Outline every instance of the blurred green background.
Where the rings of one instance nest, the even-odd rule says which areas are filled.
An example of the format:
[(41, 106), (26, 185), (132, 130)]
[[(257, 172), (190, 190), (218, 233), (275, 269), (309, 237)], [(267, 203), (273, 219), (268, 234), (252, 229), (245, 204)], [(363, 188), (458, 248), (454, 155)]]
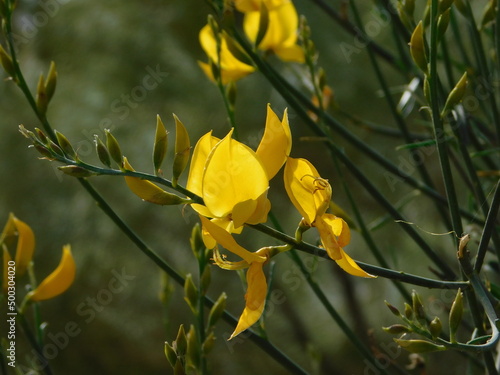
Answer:
[[(218, 90), (202, 73), (196, 61), (206, 59), (198, 43), (198, 32), (204, 25), (210, 8), (201, 0), (88, 1), (74, 0), (49, 0), (41, 1), (20, 1), (16, 16), (19, 59), (31, 87), (35, 89), (39, 73), (46, 74), (50, 61), (57, 62), (58, 86), (47, 116), (52, 125), (70, 139), (82, 159), (98, 163), (93, 147), (93, 134), (103, 137), (105, 128), (110, 128), (135, 169), (152, 173), (151, 154), (157, 113), (174, 136), (173, 112), (187, 126), (193, 143), (211, 128), (221, 138), (230, 129)], [(40, 306), (48, 335), (59, 338), (69, 321), (77, 323), (77, 331), (51, 361), (55, 374), (171, 374), (171, 369), (163, 353), (163, 341), (173, 341), (180, 323), (189, 326), (193, 321), (179, 285), (166, 284), (156, 266), (136, 249), (93, 202), (75, 179), (62, 175), (52, 163), (41, 159), (17, 130), (21, 122), (29, 129), (39, 125), (22, 94), (8, 79), (0, 84), (0, 222), (6, 221), (10, 211), (33, 228), (37, 239), (35, 260), (37, 278), (42, 279), (58, 264), (62, 244), (71, 243), (78, 270), (76, 282), (67, 293)], [(281, 297), (268, 307), (266, 326), (270, 340), (312, 374), (374, 374), (339, 330), (286, 255), (276, 258), (274, 288)], [(359, 118), (394, 127), (363, 49), (347, 57), (341, 43), (354, 44), (354, 39), (335, 24), (308, 0), (295, 1), (298, 11), (307, 17), (338, 106)], [(402, 299), (386, 279), (363, 280), (343, 275), (333, 262), (317, 261), (305, 254), (302, 259), (312, 268), (332, 303), (368, 346), (377, 341), (382, 360), (389, 358), (404, 365), (409, 363), (408, 354), (400, 352), (380, 327), (395, 322), (383, 303), (384, 298), (399, 307)], [(127, 189), (122, 178), (96, 177), (91, 180), (114, 209), (145, 241), (180, 272), (196, 274), (197, 267), (189, 246), (190, 231), (197, 220), (191, 208), (159, 207), (142, 202)], [(280, 116), (287, 105), (258, 72), (238, 82), (236, 117), (241, 130), (241, 140), (255, 148), (263, 130), (267, 102)], [(243, 336), (226, 343), (232, 328), (221, 322), (217, 330), (218, 340), (209, 361), (213, 374), (288, 373)], [(428, 262), (391, 221), (373, 235), (393, 266), (429, 277)], [(292, 110), (289, 118), (294, 139), (292, 156), (309, 158), (333, 185), (335, 202), (350, 210), (337, 174), (324, 149), (305, 137), (312, 135)], [(237, 316), (242, 310), (244, 289), (236, 273), (213, 268), (210, 296), (216, 298), (224, 290), (228, 293), (228, 309)], [(348, 154), (394, 203), (412, 190), (402, 184), (390, 189), (382, 172), (363, 156), (339, 139)], [(274, 211), (288, 233), (292, 234), (300, 218), (284, 194), (280, 173), (272, 183), (270, 195)], [(425, 199), (418, 198), (403, 211), (407, 218), (433, 232), (444, 232)], [(384, 213), (344, 169), (344, 176), (368, 223), (381, 217)], [(399, 142), (347, 125), (396, 163), (407, 155), (394, 152)], [(381, 26), (376, 39), (390, 47), (390, 28), (367, 1), (363, 9), (364, 20)], [(354, 258), (369, 263), (375, 262), (358, 234), (354, 232), (352, 242), (346, 249)], [(306, 91), (304, 67), (274, 62), (286, 76)], [(430, 301), (436, 315), (453, 299), (453, 292), (436, 292)], [(252, 250), (269, 243), (269, 238), (249, 230), (242, 241)], [(33, 354), (26, 348), (19, 333), (18, 364), (28, 368)], [(384, 65), (396, 97), (407, 82)], [(128, 275), (119, 294), (106, 292), (117, 273)], [(449, 243), (440, 238), (422, 234), (441, 253)], [(141, 90), (145, 76), (156, 71), (156, 88)], [(163, 288), (170, 290), (165, 304), (160, 299)], [(164, 169), (166, 178), (171, 175), (167, 160)], [(308, 234), (307, 239), (317, 241), (316, 234)], [(446, 366), (451, 374), (453, 363)], [(169, 148), (170, 161), (174, 147)]]

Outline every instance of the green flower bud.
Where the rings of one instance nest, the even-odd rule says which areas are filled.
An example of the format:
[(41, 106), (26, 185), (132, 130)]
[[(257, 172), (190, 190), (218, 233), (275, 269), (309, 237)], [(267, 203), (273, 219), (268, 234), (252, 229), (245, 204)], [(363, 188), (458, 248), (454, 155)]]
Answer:
[(200, 349), (196, 332), (195, 328), (192, 324), (189, 331), (187, 335), (187, 359), (192, 366), (196, 369), (200, 367)]
[(401, 314), (398, 309), (389, 303), (390, 302), (384, 301), (386, 305), (395, 316), (400, 317), (401, 315)]
[(423, 305), (421, 301), (420, 297), (416, 292), (414, 289), (412, 292), (412, 305), (415, 318), (420, 321), (421, 320), (425, 320), (426, 318)]
[(455, 86), (451, 91), (447, 99), (441, 114), (442, 118), (443, 117), (458, 104), (462, 101), (466, 90), (467, 84), (467, 72), (465, 72)]
[(436, 317), (430, 322), (429, 326), (429, 330), (433, 338), (435, 339), (441, 335), (442, 331), (442, 324), (439, 318), (437, 317)]
[(454, 0), (441, 0), (439, 1), (438, 14), (440, 14), (440, 15), (447, 11), (449, 11), (451, 7), (454, 2)]
[(186, 375), (186, 372), (184, 367), (181, 361), (179, 360), (178, 360), (175, 365), (174, 370), (174, 375)]
[(48, 140), (46, 136), (43, 132), (43, 131), (38, 128), (35, 127), (34, 129), (39, 139), (44, 145), (48, 145)]
[(406, 318), (411, 320), (413, 316), (413, 310), (411, 306), (407, 303), (405, 301), (404, 307), (405, 305), (405, 308), (404, 313)]
[(119, 145), (118, 142), (108, 129), (105, 129), (106, 141), (107, 148), (109, 152), (112, 159), (121, 167), (122, 167), (123, 160), (123, 156)]
[(424, 31), (422, 21), (420, 21), (413, 32), (409, 43), (411, 56), (418, 67), (427, 75), (428, 69), (427, 59), (426, 55), (424, 36)]
[(81, 167), (74, 165), (69, 165), (65, 166), (61, 166), (57, 168), (62, 171), (64, 173), (73, 177), (82, 178), (89, 177), (95, 175), (95, 173)]
[(450, 13), (451, 9), (447, 9), (445, 12), (438, 17), (438, 25), (437, 29), (438, 41), (440, 41), (443, 37), (448, 27), (450, 19)]
[(38, 144), (34, 144), (33, 147), (45, 158), (49, 160), (54, 160), (54, 158), (51, 152), (45, 147)]
[(412, 331), (406, 326), (401, 324), (400, 324), (395, 324), (388, 327), (382, 327), (383, 330), (391, 334), (397, 334), (408, 333)]
[(153, 150), (153, 162), (156, 176), (160, 173), (160, 168), (166, 154), (167, 150), (168, 142), (167, 131), (159, 115), (157, 115), (157, 121), (156, 128), (154, 145)]
[(211, 351), (215, 343), (215, 340), (216, 338), (213, 332), (210, 332), (203, 343), (202, 344), (202, 351), (203, 355), (207, 356)]
[(165, 354), (166, 357), (172, 367), (175, 367), (175, 365), (177, 361), (177, 355), (173, 347), (167, 342), (165, 342), (164, 350)]
[(174, 115), (176, 126), (175, 156), (174, 156), (172, 186), (173, 184), (174, 188), (177, 184), (178, 178), (182, 173), (185, 169), (188, 163), (190, 155), (190, 142), (188, 133), (185, 127), (175, 114)]
[(404, 349), (412, 353), (421, 353), (438, 351), (442, 351), (446, 350), (446, 347), (442, 345), (439, 345), (429, 341), (417, 339), (408, 340), (400, 339), (393, 339), (396, 343)]
[(49, 149), (54, 153), (59, 156), (64, 157), (64, 154), (60, 147), (51, 140), (49, 138)]
[(495, 21), (495, 20), (497, 9), (496, 10), (497, 4), (497, 0), (490, 0), (486, 6), (484, 10), (481, 22), (481, 30), (489, 24)]
[(196, 258), (198, 259), (203, 255), (206, 248), (204, 244), (202, 236), (201, 227), (199, 223), (196, 223), (193, 227), (191, 234), (190, 241), (191, 248)]
[(38, 81), (36, 96), (36, 103), (38, 112), (43, 116), (46, 114), (48, 106), (48, 100), (45, 89), (45, 80), (43, 74), (41, 74)]
[(187, 348), (187, 338), (185, 333), (184, 326), (182, 323), (179, 328), (178, 333), (176, 339), (173, 343), (173, 348), (176, 353), (178, 357), (182, 357), (186, 354)]
[(198, 292), (196, 287), (194, 284), (191, 273), (190, 275), (189, 273), (186, 277), (184, 285), (184, 298), (187, 303), (192, 311), (192, 312), (196, 314), (198, 310)]
[(6, 72), (9, 76), (14, 77), (16, 76), (14, 66), (12, 59), (7, 53), (3, 47), (4, 46), (0, 45), (0, 62), (2, 66)]
[(208, 327), (213, 327), (220, 318), (222, 315), (225, 309), (227, 296), (224, 291), (221, 294), (210, 310), (208, 318)]
[(68, 139), (61, 133), (56, 130), (55, 133), (57, 139), (60, 147), (68, 157), (74, 160), (78, 159), (77, 155), (74, 149)]
[(463, 292), (459, 289), (457, 293), (456, 297), (451, 307), (449, 317), (450, 342), (455, 343), (457, 342), (456, 337), (456, 333), (461, 322), (463, 314)]
[(52, 61), (50, 65), (46, 81), (45, 82), (45, 91), (48, 103), (51, 100), (55, 92), (57, 80), (57, 74), (56, 70), (55, 63)]
[(211, 268), (210, 266), (206, 266), (203, 270), (200, 280), (200, 285), (201, 291), (200, 291), (202, 295), (205, 295), (209, 287), (211, 280)]
[(109, 152), (104, 144), (100, 139), (96, 133), (94, 136), (94, 141), (96, 148), (96, 152), (101, 163), (109, 168), (111, 168), (111, 160)]

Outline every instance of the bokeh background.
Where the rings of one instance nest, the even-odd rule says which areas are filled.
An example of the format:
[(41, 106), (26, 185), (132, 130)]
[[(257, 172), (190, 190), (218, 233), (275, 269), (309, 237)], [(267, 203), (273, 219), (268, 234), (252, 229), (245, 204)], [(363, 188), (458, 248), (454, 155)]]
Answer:
[[(135, 169), (152, 172), (151, 155), (157, 113), (169, 129), (174, 134), (173, 112), (188, 128), (192, 142), (211, 129), (222, 138), (230, 128), (218, 89), (202, 73), (196, 61), (206, 59), (198, 41), (198, 32), (205, 24), (210, 8), (201, 0), (88, 1), (76, 0), (21, 1), (16, 13), (19, 61), (33, 90), (40, 73), (46, 74), (50, 61), (57, 62), (58, 86), (48, 114), (51, 125), (69, 138), (84, 160), (98, 163), (93, 147), (93, 134), (103, 137), (105, 128), (111, 129)], [(20, 123), (30, 129), (39, 125), (22, 94), (12, 82), (6, 80), (0, 84), (0, 223), (12, 212), (32, 227), (37, 239), (35, 260), (37, 277), (42, 280), (58, 263), (62, 245), (71, 243), (78, 270), (76, 282), (67, 293), (40, 306), (47, 333), (55, 337), (74, 321), (77, 331), (51, 361), (55, 374), (168, 374), (172, 371), (163, 353), (163, 342), (174, 340), (180, 323), (188, 326), (194, 321), (184, 300), (182, 288), (162, 276), (159, 270), (117, 229), (73, 178), (62, 175), (52, 163), (41, 159), (17, 130)], [(266, 312), (266, 327), (270, 340), (312, 374), (377, 374), (363, 360), (334, 323), (285, 254), (277, 257), (273, 287), (279, 296)], [(347, 55), (344, 48), (355, 45), (355, 40), (308, 0), (296, 0), (296, 8), (308, 18), (317, 48), (338, 108), (363, 120), (395, 128), (362, 47)], [(411, 363), (407, 353), (400, 352), (380, 327), (396, 322), (383, 303), (384, 299), (400, 307), (403, 302), (390, 282), (383, 279), (363, 280), (343, 275), (333, 262), (318, 261), (306, 254), (302, 258), (309, 265), (335, 307), (366, 344), (402, 366)], [(147, 205), (131, 193), (121, 178), (96, 177), (91, 180), (120, 216), (156, 251), (182, 273), (196, 273), (197, 266), (189, 246), (190, 231), (197, 220), (191, 209)], [(243, 336), (228, 343), (225, 339), (233, 329), (221, 321), (216, 331), (218, 338), (209, 362), (213, 374), (284, 374), (288, 372)], [(243, 141), (255, 148), (263, 129), (267, 102), (280, 116), (287, 105), (258, 72), (238, 82), (236, 117)], [(391, 263), (398, 269), (430, 277), (429, 263), (394, 223), (389, 221), (373, 235)], [(333, 185), (335, 202), (350, 211), (335, 168), (319, 143), (307, 138), (312, 135), (291, 109), (290, 120), (294, 142), (292, 156), (309, 158)], [(228, 293), (228, 309), (237, 316), (242, 311), (244, 290), (236, 273), (213, 268), (210, 296), (216, 299), (223, 290)], [(382, 171), (341, 139), (337, 141), (394, 204), (412, 191), (401, 183), (391, 190)], [(292, 234), (300, 218), (284, 194), (280, 173), (272, 183), (270, 195), (274, 211), (287, 232)], [(417, 197), (402, 210), (408, 219), (435, 233), (444, 231), (427, 199)], [(394, 150), (401, 141), (379, 136), (348, 121), (337, 111), (336, 116), (367, 142), (397, 163), (408, 155)], [(369, 224), (386, 215), (345, 169), (342, 174)], [(378, 42), (392, 49), (389, 23), (367, 2), (362, 5), (364, 22), (379, 24)], [(419, 290), (433, 314), (440, 315), (455, 295), (451, 292), (436, 292), (427, 298), (426, 290)], [(305, 68), (272, 60), (288, 78), (307, 92)], [(374, 262), (358, 232), (347, 249), (354, 258), (370, 263)], [(422, 233), (438, 252), (453, 260), (452, 241)], [(397, 99), (407, 82), (387, 66), (382, 65)], [(251, 250), (270, 243), (267, 237), (249, 230), (242, 240)], [(28, 368), (33, 357), (18, 332), (18, 364)], [(105, 293), (116, 274), (127, 275), (120, 293)], [(143, 91), (143, 79), (153, 71), (159, 72), (155, 88)], [(441, 355), (439, 360), (447, 362), (448, 373), (462, 362)], [(425, 359), (437, 367), (437, 360), (431, 354)], [(164, 168), (166, 178), (170, 176), (169, 160)], [(316, 242), (316, 234), (308, 234), (307, 239)], [(427, 162), (439, 168), (430, 155)], [(172, 161), (173, 144), (168, 153)]]

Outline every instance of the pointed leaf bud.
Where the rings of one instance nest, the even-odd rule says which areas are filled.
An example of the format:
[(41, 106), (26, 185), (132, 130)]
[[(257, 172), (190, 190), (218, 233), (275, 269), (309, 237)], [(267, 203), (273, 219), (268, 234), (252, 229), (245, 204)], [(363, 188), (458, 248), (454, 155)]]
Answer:
[(109, 152), (112, 159), (121, 167), (123, 162), (123, 158), (120, 146), (119, 146), (118, 142), (108, 129), (105, 129), (106, 141), (107, 148)]
[(173, 347), (178, 357), (181, 357), (185, 355), (187, 350), (187, 338), (185, 333), (184, 326), (182, 323), (179, 328), (178, 333), (176, 339), (173, 343)]
[(16, 76), (13, 62), (11, 58), (7, 53), (3, 47), (4, 46), (0, 45), (0, 62), (2, 66), (6, 72), (10, 77), (14, 77)]
[(175, 114), (173, 114), (176, 125), (175, 158), (174, 156), (172, 185), (175, 187), (177, 183), (179, 177), (185, 169), (188, 163), (190, 155), (190, 142), (188, 133), (185, 127)]
[(404, 349), (412, 353), (421, 353), (438, 351), (442, 351), (446, 350), (446, 347), (442, 345), (439, 345), (429, 341), (417, 339), (410, 340), (398, 339), (392, 339)]
[(417, 294), (415, 290), (413, 290), (412, 293), (412, 305), (414, 314), (416, 319), (420, 321), (426, 319), (424, 308), (419, 295)]
[(400, 324), (395, 324), (388, 327), (382, 327), (383, 330), (391, 334), (397, 334), (408, 333), (412, 331), (406, 326), (401, 324)]
[(166, 357), (172, 367), (175, 367), (175, 365), (177, 361), (177, 355), (173, 347), (167, 342), (165, 342), (164, 350), (165, 354)]
[(109, 168), (111, 168), (111, 158), (108, 150), (96, 133), (94, 136), (94, 141), (96, 148), (96, 152), (101, 163)]
[(57, 139), (60, 147), (68, 157), (74, 160), (78, 159), (77, 155), (74, 149), (68, 139), (61, 133), (56, 130), (55, 133)]
[(157, 115), (157, 121), (156, 128), (154, 145), (153, 150), (153, 161), (155, 173), (157, 176), (160, 172), (160, 168), (166, 154), (167, 150), (168, 140), (167, 135), (167, 131), (159, 115)]
[(200, 349), (196, 332), (194, 325), (191, 325), (189, 331), (187, 335), (187, 359), (191, 365), (195, 368), (199, 368), (200, 362)]
[(435, 339), (441, 335), (442, 331), (442, 325), (441, 320), (437, 317), (435, 317), (429, 324), (429, 330), (433, 338), (434, 339)]
[(466, 90), (467, 84), (467, 72), (465, 72), (455, 86), (451, 91), (447, 99), (444, 107), (441, 113), (442, 118), (443, 117), (458, 104), (462, 101)]
[(45, 82), (45, 91), (48, 103), (51, 100), (55, 92), (57, 81), (57, 73), (55, 65), (56, 64), (52, 61), (50, 65), (46, 81)]
[(413, 32), (409, 45), (410, 47), (410, 52), (413, 59), (417, 66), (427, 75), (428, 70), (426, 52), (425, 53), (424, 31), (422, 21), (420, 21), (417, 26)]
[(84, 178), (94, 176), (97, 174), (84, 168), (79, 166), (73, 165), (67, 165), (65, 166), (61, 166), (57, 167), (59, 170), (68, 175), (73, 177), (80, 178)]
[(184, 288), (184, 299), (187, 303), (194, 314), (198, 313), (198, 291), (193, 281), (192, 276), (191, 274), (188, 274), (185, 279)]
[(220, 318), (222, 315), (225, 309), (227, 296), (225, 292), (222, 292), (218, 299), (217, 300), (212, 307), (209, 314), (208, 321), (208, 327), (213, 327)]
[(449, 317), (450, 343), (457, 343), (456, 337), (456, 333), (461, 322), (463, 314), (463, 292), (459, 289), (457, 293), (456, 297), (451, 307)]

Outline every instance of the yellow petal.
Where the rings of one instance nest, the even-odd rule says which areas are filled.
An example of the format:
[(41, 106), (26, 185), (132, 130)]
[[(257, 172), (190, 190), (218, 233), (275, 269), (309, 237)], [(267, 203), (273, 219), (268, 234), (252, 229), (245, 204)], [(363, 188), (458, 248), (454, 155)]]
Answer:
[(332, 222), (323, 220), (325, 215), (316, 218), (315, 225), (319, 232), (322, 244), (331, 259), (335, 260), (339, 260), (342, 256), (340, 251), (341, 249), (337, 237), (335, 233), (339, 224), (342, 225), (339, 221), (334, 221)]
[(362, 270), (352, 258), (348, 256), (342, 248), (340, 248), (341, 258), (335, 262), (346, 272), (354, 276), (364, 277), (369, 278), (376, 278), (377, 276), (372, 275)]
[(263, 263), (252, 263), (249, 268), (246, 275), (248, 288), (245, 297), (246, 303), (245, 308), (239, 320), (236, 328), (229, 339), (231, 339), (257, 322), (261, 316), (264, 310), (267, 291), (267, 284), (263, 269)]
[(245, 222), (249, 224), (254, 224), (265, 223), (267, 220), (268, 214), (271, 208), (271, 204), (267, 196), (267, 190), (257, 199), (257, 203), (253, 214)]
[[(263, 167), (255, 152), (245, 145), (231, 138), (232, 134), (232, 129), (228, 135), (213, 148), (205, 166), (202, 184), (203, 191), (202, 197), (207, 208), (216, 217), (225, 217), (232, 213), (235, 206), (244, 202), (258, 199), (268, 188), (268, 181), (266, 172)], [(241, 222), (244, 222), (253, 214), (247, 209), (241, 211), (242, 215), (237, 219)]]
[(326, 180), (321, 179), (315, 167), (307, 160), (299, 158), (289, 158), (287, 160), (284, 171), (284, 182), (287, 193), (293, 204), (301, 214), (310, 226), (315, 220), (317, 215), (322, 215), (328, 207), (331, 195), (331, 189), (328, 184), (327, 188), (320, 186), (320, 182), (325, 182)]
[(13, 222), (16, 228), (18, 235), (18, 241), (17, 243), (15, 260), (16, 264), (16, 275), (22, 275), (27, 271), (28, 266), (32, 259), (35, 247), (35, 238), (34, 234), (32, 230), (27, 224), (20, 220), (13, 216)]
[(349, 244), (351, 236), (350, 233), (350, 229), (347, 223), (343, 219), (332, 214), (325, 214), (321, 216), (321, 217), (325, 223), (330, 226), (332, 231), (337, 238), (337, 243), (338, 241), (339, 246), (343, 247)]
[[(125, 176), (125, 180), (130, 190), (142, 199), (151, 203), (162, 205), (174, 205), (186, 203), (188, 201), (174, 194), (169, 193), (160, 188), (156, 185), (149, 181), (135, 177)], [(123, 165), (126, 170), (131, 171), (135, 171), (129, 163), (125, 156), (123, 159)]]
[(241, 12), (247, 12), (256, 11), (260, 10), (261, 4), (264, 3), (269, 10), (276, 8), (286, 3), (290, 2), (290, 0), (234, 0), (234, 4), (237, 10)]
[(249, 264), (245, 261), (244, 260), (236, 262), (229, 261), (224, 258), (220, 253), (217, 247), (215, 247), (213, 253), (213, 259), (214, 261), (220, 268), (228, 270), (239, 270), (250, 267), (249, 266)]
[(75, 279), (76, 267), (74, 260), (71, 253), (71, 249), (70, 245), (65, 245), (63, 248), (63, 252), (61, 260), (57, 268), (46, 278), (39, 284), (37, 288), (29, 293), (26, 298), (35, 301), (48, 300), (61, 294), (69, 288)]
[(228, 250), (240, 257), (248, 263), (257, 262), (265, 262), (267, 258), (256, 254), (249, 251), (240, 246), (229, 233), (203, 216), (200, 216), (201, 221), (203, 226), (212, 236), (216, 241), (218, 243)]
[(4, 294), (7, 295), (8, 290), (9, 276), (8, 268), (10, 263), (12, 259), (6, 247), (2, 245), (3, 253), (3, 274), (2, 289)]
[(264, 134), (256, 152), (268, 174), (268, 179), (271, 180), (283, 165), (290, 153), (292, 144), (291, 135), (288, 119), (287, 111), (286, 108), (283, 115), (283, 119), (281, 122), (268, 103), (266, 123)]
[(290, 45), (292, 46), (288, 46), (280, 47), (276, 48), (275, 51), (276, 54), (281, 60), (291, 62), (304, 63), (305, 61), (304, 51), (303, 51), (302, 47), (301, 47), (297, 45)]
[[(224, 217), (222, 218), (214, 218), (210, 220), (213, 223), (222, 228), (229, 233), (234, 233), (239, 234), (243, 231), (243, 226), (238, 227), (240, 228), (235, 228), (233, 220), (229, 217)], [(202, 231), (202, 235), (203, 241), (205, 245), (208, 249), (212, 249), (216, 246), (217, 242), (207, 230), (203, 226)]]

